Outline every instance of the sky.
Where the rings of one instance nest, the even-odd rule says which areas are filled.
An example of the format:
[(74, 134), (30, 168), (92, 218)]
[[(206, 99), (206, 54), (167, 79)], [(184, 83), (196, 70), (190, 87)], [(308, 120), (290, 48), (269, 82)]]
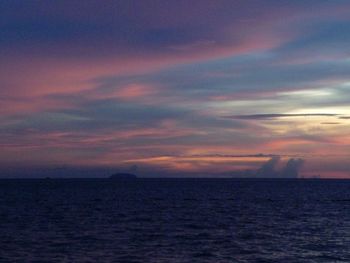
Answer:
[(325, 1), (321, 0), (294, 1), (278, 0), (187, 0), (99, 1), (85, 0), (36, 1), (2, 0), (0, 7), (0, 177), (71, 176), (105, 176), (114, 171), (132, 172), (145, 177), (300, 177), (350, 178), (350, 2), (346, 0)]

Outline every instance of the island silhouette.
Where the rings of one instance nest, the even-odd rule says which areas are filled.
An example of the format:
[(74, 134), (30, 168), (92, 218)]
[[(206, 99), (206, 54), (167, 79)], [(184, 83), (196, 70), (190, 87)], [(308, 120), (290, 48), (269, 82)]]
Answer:
[(132, 180), (137, 179), (137, 176), (135, 174), (127, 173), (115, 173), (108, 177), (111, 179), (116, 180)]

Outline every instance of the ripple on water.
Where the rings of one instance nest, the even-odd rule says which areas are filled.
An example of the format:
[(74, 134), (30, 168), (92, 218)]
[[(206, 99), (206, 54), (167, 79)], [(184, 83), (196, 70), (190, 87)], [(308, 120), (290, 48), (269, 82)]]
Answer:
[(110, 183), (102, 180), (52, 180), (48, 183), (43, 183), (37, 180), (0, 181), (0, 262), (154, 262), (158, 263), (165, 262), (226, 262), (350, 262), (350, 213), (348, 209), (350, 202), (350, 181), (325, 181), (269, 180), (268, 182), (249, 180), (144, 180), (120, 184), (116, 182)]

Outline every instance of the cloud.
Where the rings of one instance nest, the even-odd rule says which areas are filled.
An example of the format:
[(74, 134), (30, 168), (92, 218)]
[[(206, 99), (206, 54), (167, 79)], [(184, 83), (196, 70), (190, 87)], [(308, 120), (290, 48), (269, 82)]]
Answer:
[(342, 123), (340, 122), (321, 122), (321, 124), (326, 125), (337, 125)]
[(323, 113), (314, 113), (312, 114), (260, 114), (244, 115), (240, 115), (224, 116), (224, 118), (238, 119), (247, 120), (262, 120), (269, 119), (284, 118), (303, 117), (318, 117), (322, 116), (327, 117), (334, 117), (339, 116), (339, 114)]
[(299, 175), (299, 171), (303, 164), (304, 164), (304, 160), (299, 158), (296, 159), (292, 158), (293, 159), (289, 159), (285, 166), (282, 170), (281, 175), (281, 177), (292, 178), (297, 178)]
[(202, 154), (183, 156), (186, 157), (222, 157), (227, 158), (225, 157), (232, 158), (255, 158), (253, 157), (262, 158), (270, 157), (272, 158), (279, 157), (279, 155), (273, 154), (265, 154), (259, 153), (261, 154), (249, 154), (243, 155), (225, 154)]
[(278, 156), (274, 157), (273, 157), (265, 163), (257, 170), (256, 175), (258, 177), (268, 178), (271, 177), (276, 177), (277, 175), (276, 167), (280, 160), (280, 157)]
[(280, 164), (281, 158), (278, 156), (274, 156), (276, 157), (273, 157), (265, 163), (256, 171), (255, 176), (255, 177), (260, 178), (298, 178), (300, 169), (304, 162), (304, 160), (300, 158), (292, 158), (288, 160), (283, 168), (279, 169), (278, 168), (279, 162)]
[[(113, 164), (130, 160), (153, 158), (155, 163), (168, 155), (180, 157), (199, 155), (195, 161), (184, 158), (172, 166), (172, 175), (187, 169), (212, 172), (217, 170), (216, 162), (236, 158), (260, 160), (249, 163), (240, 163), (238, 169), (248, 169), (253, 177), (261, 161), (272, 159), (258, 170), (260, 174), (282, 175), (284, 170), (280, 167), (286, 159), (296, 156), (310, 156), (327, 151), (329, 155), (348, 154), (349, 142), (347, 122), (350, 102), (349, 90), (349, 44), (350, 10), (348, 1), (325, 1), (311, 0), (312, 6), (304, 1), (192, 0), (190, 6), (187, 0), (169, 1), (98, 1), (14, 1), (0, 1), (0, 144), (3, 149), (0, 159), (0, 163), (67, 163), (71, 165)], [(237, 164), (226, 163), (219, 168), (225, 172), (232, 171)], [(286, 114), (289, 112), (316, 112), (312, 114)], [(255, 152), (268, 153), (259, 157)], [(262, 120), (289, 120), (269, 122)], [(216, 156), (211, 153), (222, 153)]]

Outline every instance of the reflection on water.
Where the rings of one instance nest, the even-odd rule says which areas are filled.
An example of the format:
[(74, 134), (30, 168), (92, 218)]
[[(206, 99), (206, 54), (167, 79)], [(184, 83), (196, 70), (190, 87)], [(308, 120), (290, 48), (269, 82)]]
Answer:
[(350, 181), (342, 180), (275, 180), (155, 179), (128, 181), (113, 181), (106, 179), (94, 180), (0, 180), (0, 262), (190, 262), (350, 262)]

